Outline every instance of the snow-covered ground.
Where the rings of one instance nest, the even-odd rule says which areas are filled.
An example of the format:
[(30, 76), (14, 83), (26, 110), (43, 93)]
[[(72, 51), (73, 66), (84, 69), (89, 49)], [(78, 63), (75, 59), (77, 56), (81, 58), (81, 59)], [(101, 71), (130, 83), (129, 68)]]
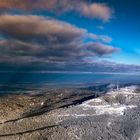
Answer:
[(61, 114), (57, 115), (60, 117), (64, 116), (67, 117), (71, 116), (72, 117), (77, 117), (94, 116), (106, 114), (111, 115), (118, 116), (123, 115), (126, 110), (129, 109), (137, 107), (137, 105), (132, 103), (132, 105), (130, 102), (131, 98), (135, 98), (135, 97), (140, 95), (140, 94), (136, 92), (136, 86), (129, 86), (131, 87), (127, 87), (121, 88), (118, 90), (109, 91), (106, 95), (93, 99), (89, 100), (85, 102), (80, 105), (74, 106), (65, 110), (62, 111)]
[(136, 92), (137, 86), (130, 86), (128, 87), (121, 88), (118, 90), (116, 90), (108, 92), (107, 94), (112, 95), (120, 94), (127, 95), (136, 95), (137, 93)]

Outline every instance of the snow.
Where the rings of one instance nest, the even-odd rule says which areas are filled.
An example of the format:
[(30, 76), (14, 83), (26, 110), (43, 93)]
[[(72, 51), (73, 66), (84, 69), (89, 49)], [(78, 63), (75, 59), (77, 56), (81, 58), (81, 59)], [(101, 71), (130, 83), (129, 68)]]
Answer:
[[(137, 107), (136, 105), (130, 104), (111, 103), (106, 102), (103, 97), (99, 97), (99, 98), (92, 99), (84, 102), (80, 105), (75, 106), (71, 108), (70, 107), (68, 111), (65, 111), (61, 114), (58, 116), (69, 117), (73, 117), (77, 118), (79, 117), (96, 116), (105, 114), (118, 116), (123, 115), (126, 110), (129, 109)], [(138, 94), (135, 91), (136, 87), (135, 86), (132, 86), (128, 87), (122, 88), (117, 91), (112, 91), (107, 93), (107, 96), (115, 97), (118, 94), (123, 94), (125, 96), (133, 95), (134, 96)], [(110, 125), (109, 123), (108, 125)]]
[(44, 104), (44, 102), (41, 102), (41, 106), (45, 105)]
[(95, 101), (93, 102), (98, 102), (96, 103), (101, 102), (103, 101), (99, 98), (97, 98), (93, 100)]
[(96, 99), (92, 99), (84, 102), (82, 105), (85, 106), (87, 105), (88, 107), (88, 104), (92, 102), (97, 103), (102, 103), (104, 101), (100, 98), (94, 98)]
[(112, 123), (110, 122), (108, 122), (107, 124), (108, 128)]
[(62, 114), (60, 115), (56, 115), (59, 117), (71, 117), (69, 116), (77, 118), (79, 117), (82, 117), (95, 116), (95, 114)]
[[(137, 107), (134, 105), (128, 105), (116, 103), (112, 104), (104, 104), (104, 101), (102, 97), (98, 97), (100, 98), (93, 99), (85, 102), (81, 105), (80, 105), (83, 109), (84, 110), (95, 110), (95, 114), (98, 115), (107, 114), (114, 115), (112, 114), (119, 115), (123, 115), (125, 110), (128, 110), (126, 109)], [(122, 88), (117, 91), (112, 91), (107, 93), (107, 95), (114, 97), (118, 94), (123, 94), (125, 96), (131, 95), (135, 95), (138, 93), (135, 93), (136, 86), (132, 86), (128, 87)]]
[(122, 94), (125, 95), (136, 95), (135, 91), (137, 87), (135, 86), (132, 86), (128, 87), (120, 88), (119, 90), (115, 91), (111, 91), (106, 94), (110, 95)]
[(111, 114), (119, 115), (123, 115), (125, 110), (129, 108), (132, 108), (136, 106), (128, 106), (122, 105), (124, 106), (120, 105), (122, 106), (108, 106), (110, 107), (106, 106), (102, 107), (97, 107), (96, 110), (96, 115), (108, 114), (112, 115)]
[(117, 103), (113, 104), (109, 105), (110, 104), (106, 105), (92, 105), (88, 104), (91, 102), (95, 102), (93, 101), (95, 100), (91, 101), (87, 103), (82, 104), (81, 106), (84, 108), (87, 108), (84, 110), (94, 109), (95, 110), (95, 114), (97, 115), (108, 114), (112, 115), (110, 114), (123, 115), (125, 110), (129, 108), (133, 108), (137, 106), (131, 105), (127, 105), (115, 104)]

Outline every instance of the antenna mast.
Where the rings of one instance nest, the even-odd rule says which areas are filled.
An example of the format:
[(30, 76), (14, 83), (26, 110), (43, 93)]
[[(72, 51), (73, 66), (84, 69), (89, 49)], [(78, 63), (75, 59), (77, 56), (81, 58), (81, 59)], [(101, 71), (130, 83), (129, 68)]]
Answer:
[(119, 85), (117, 80), (117, 92), (119, 89)]

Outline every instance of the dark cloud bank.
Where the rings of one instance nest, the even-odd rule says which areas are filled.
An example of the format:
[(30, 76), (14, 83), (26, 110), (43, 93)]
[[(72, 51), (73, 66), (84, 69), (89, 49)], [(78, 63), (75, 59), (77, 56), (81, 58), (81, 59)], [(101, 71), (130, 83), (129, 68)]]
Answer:
[[(117, 71), (137, 71), (140, 69), (139, 66), (131, 65), (121, 65), (105, 61), (103, 61), (105, 57), (110, 57), (113, 53), (117, 53), (120, 49), (111, 45), (112, 38), (108, 36), (104, 35), (100, 35), (94, 34), (89, 32), (85, 29), (80, 28), (65, 22), (50, 18), (51, 17), (37, 16), (28, 14), (24, 15), (8, 14), (9, 13), (8, 9), (18, 9), (30, 12), (36, 9), (46, 9), (51, 12), (56, 12), (65, 13), (73, 11), (81, 15), (91, 19), (99, 19), (104, 22), (109, 22), (113, 15), (113, 11), (107, 4), (103, 3), (89, 3), (85, 0), (71, 0), (68, 5), (68, 0), (43, 0), (34, 2), (31, 0), (25, 2), (24, 0), (20, 1), (16, 0), (13, 1), (7, 0), (4, 1), (0, 0), (1, 15), (0, 16), (0, 70), (45, 70), (54, 71), (58, 70), (69, 71)], [(79, 4), (79, 6), (76, 5)]]
[[(96, 63), (96, 57), (105, 57), (111, 55), (111, 54), (119, 51), (119, 49), (107, 44), (110, 39), (108, 36), (101, 36), (91, 33), (84, 29), (79, 28), (73, 25), (53, 19), (48, 18), (39, 16), (25, 15), (27, 16), (11, 15), (0, 15), (0, 30), (3, 37), (5, 38), (0, 41), (0, 60), (1, 64), (5, 64), (19, 66), (28, 66), (32, 65), (32, 67), (37, 67), (41, 66), (43, 68), (52, 70), (60, 69), (70, 69), (74, 66), (76, 70), (78, 66), (81, 67), (85, 67), (89, 63), (89, 59), (95, 60)], [(91, 41), (84, 41), (88, 39)]]

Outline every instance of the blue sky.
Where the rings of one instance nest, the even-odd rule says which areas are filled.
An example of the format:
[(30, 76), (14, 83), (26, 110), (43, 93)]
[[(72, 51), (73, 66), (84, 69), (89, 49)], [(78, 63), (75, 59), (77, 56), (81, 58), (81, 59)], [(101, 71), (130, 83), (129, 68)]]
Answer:
[[(116, 54), (112, 55), (112, 57), (111, 61), (118, 62), (116, 63), (133, 64), (140, 64), (139, 57), (140, 59), (140, 44), (139, 40), (140, 34), (140, 28), (139, 30), (140, 21), (139, 17), (138, 17), (140, 13), (139, 5), (140, 7), (140, 2), (136, 0), (132, 1), (133, 0), (124, 0), (123, 2), (120, 0), (115, 1), (115, 0), (104, 0), (100, 2), (107, 3), (114, 11), (113, 17), (109, 22), (105, 23), (99, 20), (95, 19), (91, 19), (80, 17), (74, 13), (64, 16), (59, 17), (59, 19), (69, 22), (78, 26), (79, 27), (86, 28), (90, 32), (96, 33), (99, 34), (104, 34), (109, 36), (113, 39), (111, 44), (121, 49), (121, 51)], [(98, 28), (103, 26), (103, 29)]]
[(133, 65), (133, 69), (139, 71), (140, 45), (139, 39), (140, 35), (140, 20), (139, 16), (140, 12), (139, 8), (140, 4), (138, 0), (116, 0), (45, 0), (35, 0), (37, 1), (29, 0), (5, 0), (4, 2), (0, 0), (0, 39), (0, 48), (1, 54), (0, 61), (1, 69), (10, 68), (8, 67), (17, 68), (38, 69), (40, 68), (44, 70), (66, 70), (71, 69), (78, 70), (89, 69), (94, 71), (96, 66), (103, 71), (115, 69), (119, 71), (125, 68)]

